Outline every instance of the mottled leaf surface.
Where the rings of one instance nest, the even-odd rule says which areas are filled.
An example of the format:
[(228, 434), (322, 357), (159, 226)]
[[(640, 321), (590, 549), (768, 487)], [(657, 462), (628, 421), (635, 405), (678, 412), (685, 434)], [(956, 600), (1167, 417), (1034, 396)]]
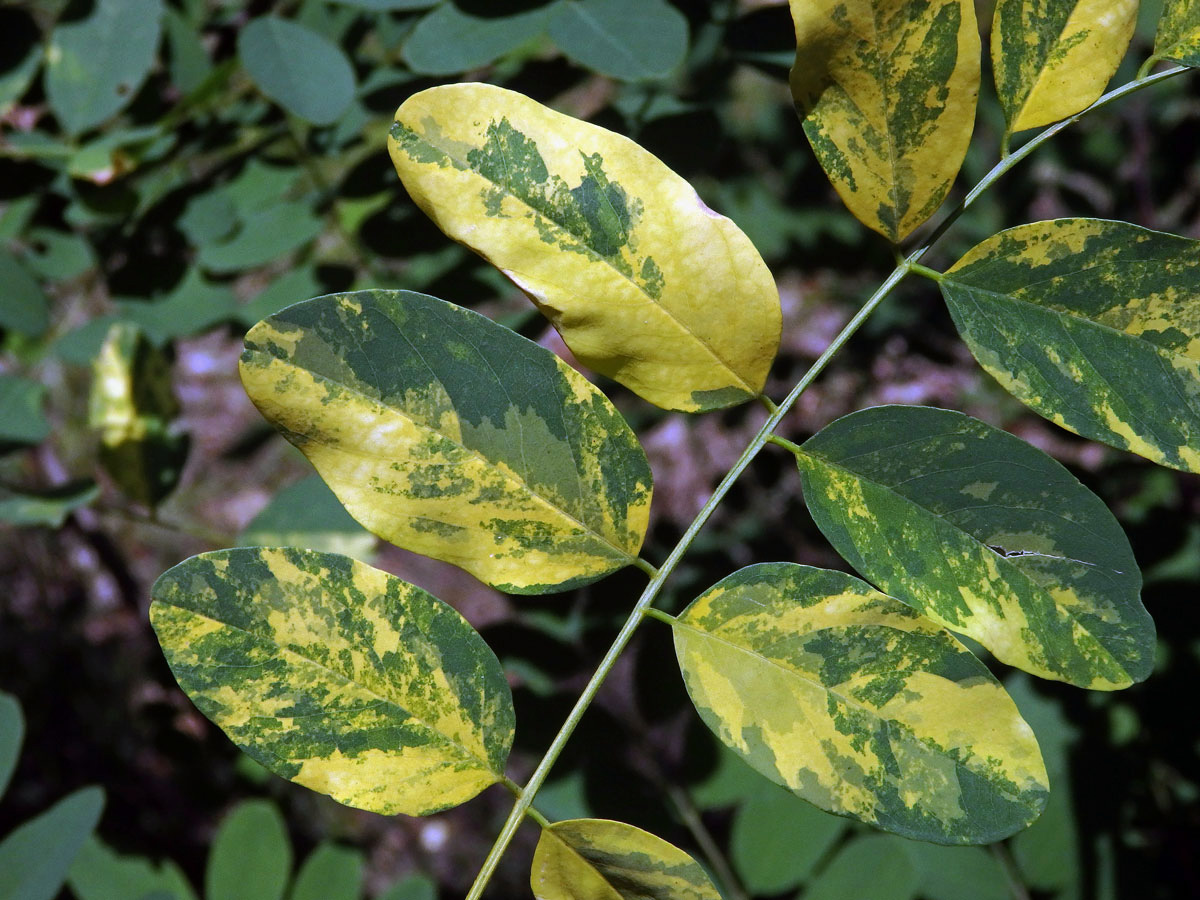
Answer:
[(984, 843), (998, 840), (1024, 827), (1037, 816), (1045, 802), (1048, 781), (1035, 738), (1002, 687), (973, 655), (936, 623), (847, 574), (786, 563), (765, 563), (742, 569), (697, 598), (673, 624), (678, 658), (690, 696), (708, 727), (758, 771), (820, 807), (916, 839), (949, 844)]
[(1063, 219), (1030, 224), (1004, 231), (975, 247), (948, 271), (940, 285), (958, 329), (977, 359), (1005, 388), (1042, 415), (1072, 431), (1178, 469), (1200, 472), (1200, 242), (1119, 222), (1084, 219)]
[(171, 492), (178, 482), (187, 453), (188, 438), (174, 428), (172, 422), (180, 408), (173, 391), (169, 362), (164, 353), (153, 345), (135, 324), (119, 322), (112, 325), (93, 363), (93, 379), (89, 402), (89, 423), (100, 435), (100, 461), (127, 497), (147, 506), (155, 506)]
[(991, 51), (997, 89), (1011, 133), (1048, 124), (1078, 113), (1099, 98), (1124, 57), (1136, 24), (1138, 0), (998, 0), (991, 36)]
[(1104, 504), (1056, 461), (1018, 438), (957, 412), (921, 407), (887, 406), (861, 411), (839, 419), (806, 442), (797, 457), (807, 504), (818, 526), (843, 557), (881, 589), (947, 627), (979, 641), (1002, 661), (1045, 678), (1102, 690), (1120, 689), (1147, 677), (1153, 664), (1154, 626), (1140, 600), (1141, 576), (1125, 534)]
[(638, 828), (619, 822), (595, 819), (578, 819), (558, 822), (543, 830), (535, 852), (531, 872), (531, 887), (537, 900), (720, 900), (720, 896), (701, 866), (685, 853), (664, 840)]
[(411, 96), (397, 112), (388, 143), (393, 162), (410, 195), (444, 232), (493, 263), (537, 304), (581, 361), (664, 408), (694, 411), (730, 406), (759, 394), (778, 346), (781, 322), (778, 293), (768, 269), (746, 236), (729, 220), (706, 207), (689, 184), (632, 141), (604, 129), (555, 112), (522, 95), (482, 83), (435, 87)]
[(352, 515), (373, 533), (405, 548), (454, 563), (490, 584), (516, 593), (540, 593), (590, 582), (630, 563), (636, 557), (646, 530), (651, 488), (649, 464), (628, 425), (597, 389), (552, 353), (477, 314), (419, 293), (375, 291), (328, 296), (289, 307), (249, 331), (241, 365), (243, 384), (260, 411), (306, 454)]
[(512, 740), (514, 719), (509, 688), (495, 655), (456, 611), (427, 593), (381, 571), (345, 557), (291, 548), (242, 548), (194, 556), (164, 573), (154, 585), (151, 620), (176, 679), (204, 714), (218, 724), (238, 746), (271, 771), (351, 806), (385, 814), (422, 815), (462, 803), (499, 779)]
[(1156, 56), (1178, 62), (1192, 67), (1200, 66), (1200, 0), (1166, 0), (1159, 23), (1154, 50)]
[(951, 187), (964, 158), (973, 129), (980, 79), (980, 42), (973, 3), (968, 0), (790, 0), (797, 39), (797, 54), (791, 73), (792, 93), (814, 152), (845, 204), (860, 221), (896, 243), (935, 213)]

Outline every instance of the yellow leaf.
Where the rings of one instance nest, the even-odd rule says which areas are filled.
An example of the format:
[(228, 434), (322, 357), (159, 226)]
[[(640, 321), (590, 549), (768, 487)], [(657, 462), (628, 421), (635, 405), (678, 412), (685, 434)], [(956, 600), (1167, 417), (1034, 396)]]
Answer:
[(980, 42), (973, 3), (968, 0), (790, 0), (798, 47), (791, 75), (792, 93), (814, 152), (846, 205), (858, 219), (896, 244), (936, 212), (951, 187), (964, 158), (973, 129), (980, 77)]
[(708, 208), (686, 181), (628, 138), (556, 112), (520, 94), (480, 83), (435, 87), (412, 96), (398, 109), (388, 144), (393, 162), (410, 195), (444, 232), (493, 263), (534, 301), (583, 363), (629, 387), (649, 401), (665, 408), (694, 411), (725, 407), (759, 395), (777, 350), (781, 325), (778, 293), (768, 269), (747, 237), (731, 221)]

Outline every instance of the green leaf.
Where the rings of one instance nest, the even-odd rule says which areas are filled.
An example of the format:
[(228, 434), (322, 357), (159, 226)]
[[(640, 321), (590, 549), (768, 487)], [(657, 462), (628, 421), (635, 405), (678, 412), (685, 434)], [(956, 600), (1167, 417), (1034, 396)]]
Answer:
[(24, 737), (24, 720), (19, 703), (15, 697), (0, 690), (0, 799), (4, 796), (18, 761)]
[(50, 433), (50, 425), (42, 411), (46, 390), (41, 383), (20, 376), (0, 374), (0, 452), (14, 445), (31, 445), (41, 443)]
[(17, 827), (0, 844), (0, 900), (54, 900), (66, 879), (68, 870), (84, 842), (95, 829), (104, 806), (104, 793), (99, 787), (88, 787), (75, 792), (60, 801), (47, 811)]
[(1056, 461), (1016, 437), (954, 411), (886, 405), (839, 418), (804, 444), (798, 458), (806, 501), (818, 527), (845, 559), (879, 587), (943, 625), (977, 640), (1002, 661), (1042, 677), (1100, 690), (1120, 689), (1147, 677), (1153, 665), (1154, 627), (1140, 600), (1141, 576), (1125, 535), (1105, 505)]
[(305, 861), (301, 867), (290, 895), (290, 900), (357, 900), (361, 897), (364, 861), (361, 852), (326, 843), (318, 846)]
[(378, 900), (437, 900), (436, 885), (428, 877), (419, 875), (409, 877), (394, 885), (379, 897)]
[(43, 60), (43, 48), (36, 44), (31, 44), (23, 58), (15, 65), (0, 73), (0, 116), (5, 116), (27, 91)]
[(275, 806), (268, 801), (254, 800), (240, 803), (224, 820), (214, 838), (207, 864), (205, 878), (205, 900), (282, 900), (291, 870), (292, 850), (284, 822)]
[(500, 779), (513, 735), (514, 717), (509, 688), (494, 654), (456, 611), (431, 595), (388, 574), (345, 557), (292, 548), (243, 548), (197, 555), (162, 574), (152, 589), (151, 620), (176, 679), (202, 712), (219, 725), (242, 750), (275, 773), (351, 806), (385, 814), (424, 815), (464, 802)]
[(195, 895), (182, 872), (176, 864), (168, 860), (156, 866), (147, 859), (134, 856), (120, 856), (94, 836), (84, 844), (71, 867), (68, 877), (69, 887), (78, 900), (143, 900), (150, 894), (161, 893), (178, 900), (195, 900)]
[(173, 83), (182, 93), (189, 94), (201, 87), (213, 71), (213, 65), (196, 27), (183, 15), (168, 7), (164, 21), (167, 40), (170, 51), (170, 70)]
[(804, 893), (803, 900), (910, 900), (917, 895), (918, 877), (903, 845), (895, 839), (882, 836), (860, 837), (846, 845), (819, 877)]
[(1072, 808), (1070, 779), (1065, 777), (1056, 781), (1055, 789), (1040, 820), (1012, 841), (1012, 850), (1024, 883), (1033, 888), (1044, 891), (1062, 890), (1080, 882), (1082, 874), (1076, 818)]
[(676, 651), (689, 694), (706, 724), (755, 769), (817, 806), (913, 838), (940, 843), (984, 843), (1005, 837), (1032, 822), (1045, 802), (1047, 779), (1035, 739), (1011, 700), (985, 667), (948, 633), (904, 605), (847, 574), (785, 563), (765, 563), (742, 569), (699, 596), (673, 623)]
[(202, 267), (214, 273), (229, 273), (269, 263), (303, 246), (315, 238), (323, 229), (323, 220), (315, 214), (308, 203), (298, 201), (275, 203), (248, 216), (237, 231), (225, 239), (203, 244), (197, 258)]
[(0, 522), (18, 526), (45, 526), (59, 529), (71, 512), (89, 504), (99, 495), (99, 487), (89, 480), (75, 482), (42, 491), (30, 491), (16, 490), (0, 485)]
[(1010, 133), (1049, 124), (1079, 112), (1099, 98), (1125, 55), (1136, 24), (1138, 0), (998, 0), (992, 29), (991, 52), (997, 88)]
[(556, 5), (556, 13), (549, 24), (548, 34), (566, 55), (578, 64), (601, 74), (628, 81), (662, 78), (682, 62), (688, 50), (688, 21), (681, 12), (664, 0), (566, 0)]
[(277, 313), (287, 306), (304, 299), (320, 294), (323, 289), (317, 278), (315, 267), (308, 265), (291, 269), (272, 281), (262, 291), (237, 310), (236, 318), (249, 327), (261, 320)]
[(9, 252), (0, 247), (0, 329), (11, 329), (31, 337), (40, 337), (49, 327), (48, 302), (41, 288), (21, 263)]
[(346, 555), (368, 563), (373, 553), (377, 539), (361, 527), (347, 512), (321, 478), (313, 475), (283, 489), (258, 513), (239, 537), (238, 543), (243, 545), (292, 546)]
[(1064, 219), (1024, 225), (1004, 231), (975, 247), (946, 273), (940, 285), (959, 331), (981, 365), (1022, 402), (1062, 427), (1177, 469), (1200, 473), (1200, 242), (1140, 228), (1127, 223), (1087, 219)]
[(339, 47), (306, 27), (275, 16), (267, 15), (252, 20), (238, 35), (238, 54), (242, 64), (263, 93), (293, 114), (316, 125), (331, 125), (342, 115), (354, 98), (355, 88), (354, 72), (349, 61)]
[(192, 268), (172, 291), (162, 298), (153, 301), (137, 300), (117, 301), (123, 320), (137, 326), (154, 345), (163, 345), (176, 338), (185, 337), (205, 332), (220, 323), (235, 317), (237, 309), (237, 299), (228, 285), (209, 281), (198, 268)]
[(26, 235), (32, 250), (23, 261), (35, 275), (53, 281), (65, 281), (78, 277), (97, 265), (97, 258), (87, 238), (81, 235), (67, 233), (49, 228), (34, 228)]
[(1154, 53), (1158, 57), (1175, 61), (1193, 67), (1200, 66), (1200, 3), (1195, 0), (1166, 0), (1160, 20), (1155, 42)]
[(781, 320), (777, 288), (757, 252), (735, 224), (706, 207), (690, 185), (633, 142), (605, 129), (559, 114), (519, 94), (488, 85), (462, 84), (435, 87), (412, 96), (398, 109), (388, 145), (393, 161), (412, 198), (449, 236), (481, 254), (527, 294), (558, 329), (583, 364), (617, 380), (656, 405), (688, 411), (722, 408), (759, 395), (778, 346)]
[(164, 354), (150, 343), (136, 326), (126, 323), (115, 323), (111, 328), (94, 362), (92, 388), (89, 400), (89, 424), (100, 436), (100, 460), (105, 469), (125, 494), (140, 504), (154, 507), (170, 493), (178, 483), (187, 454), (188, 437), (174, 429), (173, 420), (180, 410), (174, 394), (169, 362)]
[(939, 208), (961, 167), (973, 129), (980, 79), (980, 42), (973, 0), (790, 0), (797, 40), (796, 60), (791, 72), (791, 91), (813, 151), (848, 208), (863, 223), (897, 244)]
[(404, 44), (402, 52), (403, 59), (413, 71), (427, 75), (446, 76), (481, 67), (541, 37), (549, 20), (550, 8), (545, 6), (504, 16), (480, 17), (464, 12), (452, 3), (443, 3), (420, 20)]
[(69, 134), (79, 134), (104, 122), (132, 100), (154, 64), (160, 37), (163, 6), (161, 0), (96, 0), (88, 18), (59, 24), (51, 34), (46, 56), (45, 91), (51, 109)]
[(619, 822), (595, 819), (559, 821), (543, 830), (534, 855), (531, 873), (531, 887), (537, 900), (720, 900), (720, 896), (701, 866), (685, 853), (664, 840), (635, 827)]
[(259, 410), (304, 452), (352, 515), (373, 533), (405, 548), (456, 564), (488, 583), (513, 593), (544, 593), (594, 581), (634, 561), (645, 533), (651, 489), (650, 467), (632, 432), (607, 399), (580, 375), (548, 351), (477, 314), (425, 295), (406, 292), (369, 291), (327, 296), (289, 307), (249, 331), (242, 360), (242, 383)]
[[(995, 857), (983, 849), (974, 847), (941, 847), (926, 843), (910, 842), (904, 847), (920, 879), (920, 895), (927, 900), (1008, 900), (1011, 896), (1004, 870)], [(1048, 806), (1053, 803), (1058, 789), (1057, 785), (1048, 802)], [(1037, 827), (1047, 813), (1043, 812), (1042, 817), (1030, 827)], [(1027, 831), (1016, 836), (1019, 841)]]
[(371, 11), (403, 11), (425, 9), (436, 5), (442, 0), (331, 0), (331, 2)]
[(745, 888), (754, 895), (775, 895), (795, 887), (810, 877), (814, 868), (844, 833), (848, 824), (846, 820), (821, 811), (771, 784), (745, 802), (733, 820), (730, 839), (730, 860)]

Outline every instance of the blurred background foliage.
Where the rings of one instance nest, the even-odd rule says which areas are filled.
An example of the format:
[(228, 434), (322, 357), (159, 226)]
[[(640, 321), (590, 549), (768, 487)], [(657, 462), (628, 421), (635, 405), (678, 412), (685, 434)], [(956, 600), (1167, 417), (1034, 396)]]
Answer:
[[(458, 607), (500, 655), (514, 685), (519, 724), (511, 774), (520, 781), (542, 753), (642, 586), (636, 570), (574, 593), (543, 598), (505, 598), (456, 570), (380, 544), (351, 521), (299, 455), (268, 429), (240, 389), (235, 366), (245, 328), (284, 305), (326, 292), (365, 287), (417, 289), (481, 311), (570, 358), (521, 294), (488, 266), (443, 238), (401, 191), (383, 147), (392, 112), (411, 92), (451, 80), (487, 80), (633, 137), (694, 183), (705, 202), (739, 222), (773, 269), (783, 297), (785, 338), (767, 393), (780, 398), (893, 264), (890, 250), (846, 213), (811, 156), (787, 92), (794, 37), (786, 4), (760, 0), (1, 0), (0, 30), (0, 686), (20, 700), (25, 726), (0, 738), (23, 748), (0, 812), (3, 836), (86, 784), (104, 788), (106, 807), (63, 892), (79, 898), (206, 895), (209, 899), (282, 897), (294, 859), (305, 860), (291, 898), (344, 896), (318, 879), (342, 879), (346, 896), (462, 896), (509, 806), (502, 789), (431, 819), (388, 819), (348, 809), (264, 773), (236, 750), (176, 689), (147, 624), (148, 586), (160, 572), (193, 552), (243, 543), (288, 543), (354, 554), (424, 587)], [(946, 849), (876, 834), (807, 807), (720, 751), (687, 704), (667, 631), (649, 623), (616, 669), (536, 804), (551, 818), (599, 815), (638, 824), (688, 849), (749, 898), (1174, 898), (1200, 896), (1200, 730), (1186, 705), (1200, 674), (1200, 487), (1196, 480), (1058, 431), (1013, 402), (974, 365), (930, 284), (905, 284), (791, 414), (785, 433), (798, 441), (847, 411), (888, 401), (954, 407), (1009, 429), (1066, 462), (1123, 519), (1147, 577), (1144, 599), (1160, 631), (1158, 668), (1149, 681), (1115, 696), (1002, 674), (1042, 742), (1055, 787), (1049, 810), (1030, 830), (995, 848)], [(1200, 87), (1185, 75), (1089, 118), (1037, 153), (967, 214), (928, 261), (940, 266), (1002, 227), (1066, 214), (1109, 217), (1200, 238)], [(669, 586), (674, 609), (732, 570), (754, 561), (785, 560), (845, 568), (806, 517), (790, 457), (765, 452), (736, 487)], [(645, 442), (657, 482), (648, 560), (660, 561), (762, 420), (757, 407), (692, 418), (651, 409), (616, 385), (601, 381)], [(269, 887), (211, 886), (234, 826), (274, 845), (229, 866), (267, 866)], [(958, 195), (996, 162), (1003, 120), (986, 75), (976, 134)], [(489, 896), (527, 896), (531, 825), (507, 858)], [(1161, 0), (1143, 0), (1138, 38), (1116, 81), (1129, 80), (1151, 45)], [(117, 871), (136, 884), (105, 895), (87, 874)], [(993, 4), (978, 0), (985, 30)]]

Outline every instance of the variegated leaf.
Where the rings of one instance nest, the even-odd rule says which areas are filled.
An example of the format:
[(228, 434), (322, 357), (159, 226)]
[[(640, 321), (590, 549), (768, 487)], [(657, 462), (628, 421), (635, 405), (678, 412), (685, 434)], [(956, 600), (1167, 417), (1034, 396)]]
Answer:
[(1200, 66), (1200, 0), (1166, 0), (1159, 23), (1154, 50), (1156, 56), (1194, 67)]
[(548, 317), (580, 360), (664, 408), (697, 411), (728, 406), (759, 395), (778, 346), (781, 324), (778, 293), (768, 269), (746, 236), (729, 220), (707, 208), (690, 185), (630, 139), (553, 111), (522, 95), (481, 83), (434, 87), (410, 97), (398, 110), (388, 143), (393, 162), (410, 195), (446, 234), (479, 253), (519, 286)]
[(708, 727), (758, 771), (817, 806), (913, 838), (947, 844), (985, 843), (998, 840), (1026, 826), (1040, 813), (1047, 793), (1047, 778), (1035, 737), (1009, 697), (984, 666), (945, 630), (908, 607), (844, 573), (785, 563), (766, 563), (745, 568), (718, 583), (694, 601), (673, 623), (676, 651), (689, 693)]
[(154, 507), (171, 492), (179, 481), (188, 448), (188, 437), (174, 429), (172, 422), (180, 408), (173, 392), (169, 362), (164, 354), (148, 340), (138, 327), (127, 322), (117, 322), (111, 326), (93, 363), (93, 380), (89, 403), (89, 424), (100, 434), (100, 461), (123, 492), (132, 499), (147, 506)]
[(595, 819), (578, 819), (558, 822), (544, 828), (535, 852), (531, 873), (531, 887), (537, 900), (720, 900), (720, 895), (699, 864), (681, 850), (648, 832), (620, 822)]
[(887, 406), (861, 411), (839, 419), (808, 440), (797, 455), (806, 501), (817, 525), (844, 558), (881, 589), (949, 628), (978, 640), (1001, 661), (1046, 678), (1100, 690), (1120, 689), (1147, 677), (1153, 664), (1155, 627), (1140, 601), (1141, 576), (1125, 534), (1104, 504), (1056, 461), (1018, 438), (957, 412), (921, 407)]
[(494, 586), (516, 593), (542, 593), (591, 582), (634, 561), (646, 531), (652, 477), (644, 454), (627, 424), (599, 391), (554, 354), (475, 313), (428, 296), (402, 291), (366, 291), (324, 297), (291, 306), (250, 330), (240, 367), (244, 386), (261, 412), (304, 452), (352, 515), (374, 534), (408, 549), (454, 563)]
[(1200, 242), (1113, 221), (1066, 219), (1029, 224), (1004, 231), (975, 247), (945, 274), (940, 285), (959, 331), (982, 366), (1021, 401), (1062, 427), (1174, 468), (1200, 473)]
[(1006, 117), (1010, 133), (1049, 124), (1077, 113), (1098, 99), (1124, 57), (1136, 24), (1138, 0), (998, 0), (993, 21), (991, 51), (997, 89)]
[(858, 219), (896, 244), (935, 212), (951, 187), (964, 158), (973, 129), (980, 79), (980, 39), (972, 0), (790, 0), (797, 39), (797, 55), (791, 74), (791, 90), (814, 152), (844, 202)]
[(500, 779), (513, 737), (514, 715), (510, 691), (497, 658), (457, 611), (422, 590), (348, 557), (292, 548), (241, 548), (201, 554), (172, 567), (155, 582), (150, 617), (168, 662), (183, 690), (240, 748), (273, 772), (351, 806), (384, 814), (424, 815), (462, 803)]

